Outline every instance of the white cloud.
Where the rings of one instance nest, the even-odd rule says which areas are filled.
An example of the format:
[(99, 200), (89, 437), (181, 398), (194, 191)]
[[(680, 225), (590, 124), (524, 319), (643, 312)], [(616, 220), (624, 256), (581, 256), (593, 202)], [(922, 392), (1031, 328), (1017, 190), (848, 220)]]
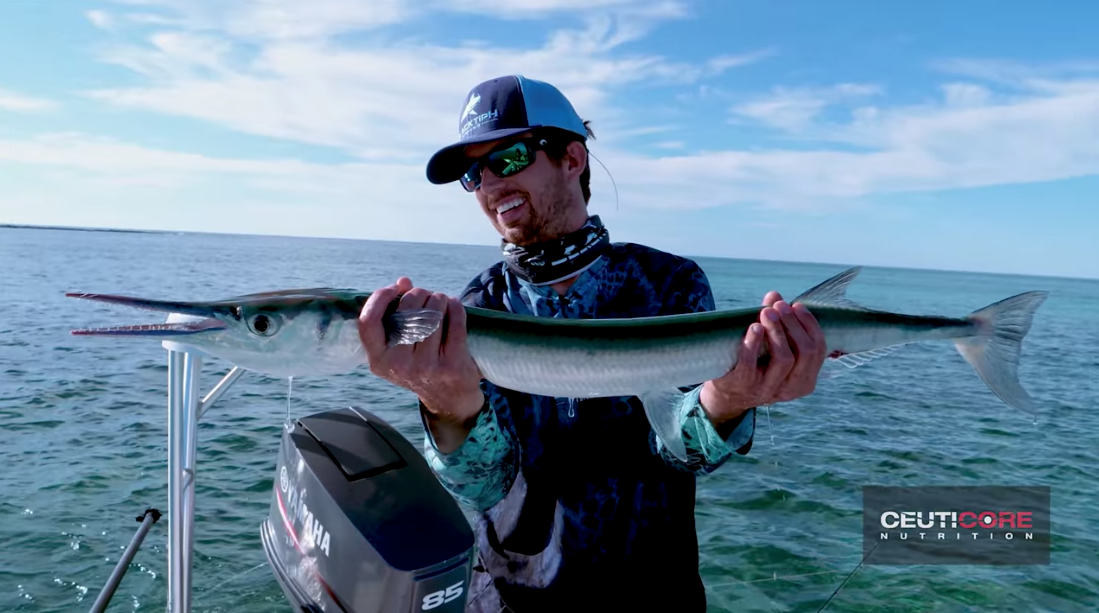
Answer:
[[(944, 72), (955, 74), (996, 85), (1019, 96), (1038, 95), (1055, 95), (1090, 92), (1099, 89), (1099, 61), (1069, 61), (1036, 63), (1032, 64), (1000, 60), (955, 59), (936, 63), (932, 65)], [(1008, 99), (1006, 93), (1003, 98)]]
[(55, 101), (43, 98), (30, 96), (3, 89), (0, 89), (0, 110), (15, 112), (38, 112), (54, 110), (59, 106)]
[(992, 97), (991, 91), (986, 87), (970, 83), (949, 83), (942, 86), (944, 94), (944, 101), (947, 107), (979, 107), (987, 105)]
[[(181, 31), (152, 34), (147, 47), (123, 43), (102, 50), (103, 60), (125, 66), (148, 78), (146, 86), (101, 89), (89, 95), (121, 107), (146, 109), (210, 121), (243, 132), (339, 148), (369, 160), (394, 154), (408, 159), (423, 158), (456, 130), (456, 116), (468, 88), (481, 80), (513, 72), (552, 82), (567, 94), (584, 117), (598, 117), (597, 124), (621, 122), (622, 112), (614, 107), (614, 94), (626, 86), (692, 83), (765, 58), (769, 51), (720, 56), (692, 65), (653, 54), (620, 52), (623, 45), (640, 39), (654, 26), (654, 20), (673, 14), (664, 4), (632, 4), (618, 13), (595, 13), (584, 18), (585, 28), (555, 30), (536, 48), (480, 44), (445, 46), (413, 41), (362, 42), (351, 47), (317, 36), (296, 40), (268, 40), (247, 57), (233, 36), (215, 32)], [(257, 10), (257, 3), (222, 5), (246, 13)], [(232, 30), (235, 17), (223, 16), (217, 22)], [(328, 13), (312, 12), (316, 20)]]
[(1006, 85), (1024, 86), (1033, 81), (1044, 79), (1065, 80), (1081, 74), (1094, 76), (1099, 70), (1099, 60), (1082, 61), (1035, 62), (1029, 63), (992, 59), (957, 58), (933, 63), (934, 67), (944, 72), (966, 76), (976, 79)]
[(47, 195), (39, 188), (25, 189), (18, 185), (6, 187), (3, 212), (5, 222), (58, 219), (66, 225), (154, 228), (199, 231), (226, 231), (425, 241), (491, 243), (498, 238), (482, 216), (473, 198), (456, 186), (434, 186), (423, 180), (423, 164), (368, 163), (320, 164), (292, 160), (257, 160), (217, 157), (144, 147), (121, 141), (71, 133), (58, 133), (27, 139), (0, 139), (0, 166), (20, 169), (20, 176), (30, 172), (49, 173), (57, 177)]
[(770, 126), (792, 132), (801, 130), (809, 126), (827, 106), (857, 98), (883, 94), (882, 88), (872, 84), (843, 83), (827, 88), (794, 88), (776, 87), (771, 94), (736, 106), (732, 109), (735, 114), (760, 121)]
[[(371, 0), (367, 3), (355, 0), (312, 0), (306, 3), (283, 0), (236, 0), (230, 3), (218, 0), (108, 0), (116, 4), (142, 7), (147, 11), (129, 15), (131, 23), (170, 24), (196, 31), (220, 31), (237, 38), (257, 40), (326, 37), (355, 31), (372, 29), (405, 21), (415, 15), (409, 3), (401, 0)], [(149, 12), (160, 9), (161, 13)]]
[(636, 18), (663, 19), (682, 17), (686, 15), (686, 7), (680, 2), (672, 0), (526, 0), (522, 2), (503, 2), (493, 3), (482, 0), (438, 0), (434, 7), (438, 10), (469, 13), (500, 19), (532, 19), (543, 18), (552, 13), (577, 13), (610, 10)]
[(356, 31), (369, 30), (402, 22), (410, 18), (414, 11), (406, 0), (372, 0), (368, 3), (352, 2), (348, 0), (311, 0), (307, 2), (288, 2), (284, 0), (248, 0), (244, 2), (217, 3), (218, 11), (223, 11), (220, 26), (232, 35), (248, 38), (270, 38), (274, 39), (313, 38)]
[(150, 13), (124, 13), (123, 18), (131, 24), (182, 27), (186, 26), (186, 22), (179, 18), (172, 18)]
[(100, 10), (90, 10), (85, 13), (86, 16), (91, 23), (97, 27), (104, 29), (108, 29), (112, 26), (113, 20), (111, 16), (107, 12)]
[(773, 47), (744, 54), (736, 55), (726, 55), (713, 58), (708, 61), (706, 66), (708, 74), (721, 74), (729, 69), (755, 63), (763, 60), (775, 54), (778, 51)]
[(90, 137), (75, 133), (56, 133), (25, 140), (0, 140), (0, 159), (22, 163), (63, 166), (106, 174), (141, 174), (146, 172), (219, 173), (253, 174), (258, 173), (295, 173), (310, 165), (296, 161), (269, 162), (265, 161), (220, 159), (174, 151), (150, 149), (111, 139)]
[[(617, 171), (619, 188), (653, 206), (700, 208), (735, 203), (760, 203), (771, 207), (828, 210), (847, 199), (886, 193), (956, 189), (1062, 179), (1099, 174), (1099, 88), (1076, 93), (1032, 98), (1008, 103), (981, 105), (970, 99), (968, 104), (958, 105), (956, 98), (947, 103), (922, 107), (866, 108), (855, 114), (855, 119), (845, 124), (812, 123), (800, 117), (790, 123), (806, 137), (858, 147), (864, 151), (835, 150), (823, 145), (814, 150), (731, 151), (650, 159), (635, 155), (602, 156), (606, 164)], [(765, 116), (774, 125), (777, 114)]]
[[(263, 160), (218, 157), (145, 147), (113, 139), (100, 138), (77, 133), (55, 133), (28, 139), (0, 139), (0, 161), (78, 171), (85, 177), (101, 185), (120, 185), (128, 182), (183, 187), (196, 186), (206, 181), (228, 179), (243, 187), (280, 194), (292, 192), (303, 198), (336, 196), (359, 202), (362, 208), (383, 210), (395, 206), (421, 206), (449, 195), (461, 196), (460, 190), (445, 191), (422, 181), (422, 165), (373, 163), (317, 164), (293, 159)], [(387, 194), (385, 201), (371, 199), (378, 185), (405, 185), (399, 194)]]
[[(1099, 90), (990, 105), (956, 104), (956, 100), (922, 107), (863, 110), (850, 123), (816, 127), (821, 137), (867, 149), (863, 151), (839, 151), (822, 146), (812, 150), (726, 151), (671, 155), (683, 142), (663, 142), (667, 155), (647, 156), (623, 147), (609, 148), (597, 140), (592, 150), (615, 177), (623, 209), (699, 209), (722, 206), (752, 205), (820, 212), (839, 209), (864, 196), (909, 191), (945, 190), (1078, 177), (1099, 172)], [(293, 160), (267, 161), (224, 159), (145, 149), (134, 145), (63, 135), (31, 141), (10, 141), (0, 144), (0, 157), (29, 163), (67, 166), (112, 176), (193, 177), (228, 174), (257, 189), (295, 193), (306, 199), (321, 196), (353, 201), (368, 194), (379, 203), (379, 210), (407, 206), (411, 215), (427, 202), (443, 203), (463, 211), (454, 217), (455, 224), (468, 212), (468, 198), (458, 190), (441, 190), (423, 181), (423, 157), (405, 162), (391, 158), (338, 165), (311, 164)], [(611, 207), (613, 188), (601, 165), (593, 165), (593, 186), (601, 206)]]
[[(941, 100), (911, 105), (867, 105), (863, 99), (883, 100), (885, 89), (874, 85), (846, 84), (828, 88), (776, 88), (770, 95), (733, 107), (734, 114), (783, 131), (786, 137), (800, 140), (800, 151), (775, 150), (758, 153), (727, 152), (695, 157), (676, 171), (716, 177), (745, 200), (782, 207), (829, 208), (839, 200), (886, 193), (958, 189), (1056, 180), (1099, 174), (1099, 64), (1074, 63), (1044, 68), (1005, 63), (956, 61), (939, 64), (950, 71), (979, 78), (987, 83), (954, 81), (941, 85)], [(644, 180), (655, 183), (663, 180), (654, 168)], [(815, 150), (806, 151), (807, 143), (816, 143)], [(664, 168), (675, 160), (665, 160)]]
[[(783, 131), (783, 137), (800, 139), (799, 148), (701, 151), (670, 123), (628, 112), (622, 92), (658, 84), (688, 84), (707, 93), (706, 79), (775, 54), (772, 48), (684, 63), (658, 54), (627, 51), (627, 43), (639, 41), (662, 19), (682, 18), (683, 8), (676, 3), (590, 0), (579, 15), (584, 27), (554, 31), (533, 48), (482, 43), (447, 46), (419, 41), (364, 38), (352, 45), (329, 37), (346, 27), (361, 31), (413, 16), (427, 5), (380, 4), (376, 16), (346, 16), (362, 4), (329, 0), (298, 21), (298, 4), (258, 0), (236, 3), (125, 0), (129, 3), (167, 10), (165, 20), (180, 20), (181, 28), (150, 34), (147, 45), (120, 44), (102, 51), (102, 58), (146, 77), (146, 85), (100, 89), (90, 95), (109, 104), (201, 119), (241, 132), (334, 147), (358, 156), (357, 163), (328, 165), (289, 160), (259, 161), (191, 155), (72, 135), (0, 143), (0, 159), (75, 169), (94, 177), (100, 186), (136, 182), (155, 185), (193, 186), (210, 177), (228, 177), (260, 193), (286, 194), (338, 208), (356, 206), (390, 222), (394, 207), (408, 207), (410, 216), (443, 208), (431, 221), (458, 228), (469, 218), (469, 195), (425, 184), (422, 167), (428, 155), (453, 133), (465, 90), (482, 79), (515, 71), (553, 82), (569, 96), (584, 117), (593, 119), (599, 139), (592, 150), (615, 177), (624, 210), (705, 208), (731, 205), (830, 211), (872, 194), (953, 189), (1067, 178), (1099, 173), (1099, 84), (1086, 65), (1048, 70), (999, 63), (947, 62), (944, 69), (979, 80), (942, 83), (938, 100), (917, 105), (887, 106), (885, 85), (849, 82), (817, 87), (780, 87), (734, 106), (734, 116)], [(573, 0), (543, 0), (513, 10), (513, 18), (576, 8)], [(594, 166), (592, 182), (601, 206), (610, 206), (614, 191), (601, 166)], [(650, 139), (653, 156), (626, 144), (627, 137)], [(448, 5), (450, 11), (479, 11), (472, 3)], [(283, 29), (293, 16), (294, 30)]]
[[(166, 12), (171, 16), (158, 19), (196, 31), (219, 31), (236, 38), (254, 41), (293, 40), (318, 40), (352, 32), (375, 31), (383, 27), (447, 13), (476, 15), (498, 19), (540, 19), (556, 14), (579, 16), (603, 15), (622, 20), (627, 28), (642, 27), (646, 24), (686, 16), (686, 6), (678, 0), (524, 0), (520, 2), (486, 3), (480, 0), (368, 0), (312, 0), (306, 3), (293, 0), (236, 0), (232, 2), (217, 0), (108, 0), (117, 4), (141, 6)], [(159, 21), (154, 14), (141, 13), (139, 19), (147, 23)]]

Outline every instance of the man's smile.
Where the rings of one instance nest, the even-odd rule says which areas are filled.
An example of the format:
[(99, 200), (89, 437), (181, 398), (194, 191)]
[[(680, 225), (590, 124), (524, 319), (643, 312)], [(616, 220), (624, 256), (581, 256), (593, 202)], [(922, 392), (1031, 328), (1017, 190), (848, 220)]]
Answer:
[(512, 198), (498, 206), (496, 210), (497, 214), (502, 214), (522, 204), (524, 200), (520, 197)]
[(524, 204), (526, 203), (526, 199), (521, 196), (513, 196), (503, 201), (495, 210), (496, 216), (500, 223), (504, 224), (508, 224), (517, 220), (522, 216), (525, 210)]

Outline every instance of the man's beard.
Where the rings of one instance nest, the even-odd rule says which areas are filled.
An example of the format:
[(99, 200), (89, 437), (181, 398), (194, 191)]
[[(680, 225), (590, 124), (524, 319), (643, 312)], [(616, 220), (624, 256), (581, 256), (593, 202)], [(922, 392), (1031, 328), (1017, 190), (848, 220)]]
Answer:
[(537, 198), (539, 207), (535, 208), (532, 195), (527, 193), (528, 214), (526, 223), (519, 227), (502, 227), (505, 240), (515, 245), (529, 245), (558, 238), (572, 230), (568, 226), (568, 214), (569, 194), (564, 180), (556, 180), (549, 183)]

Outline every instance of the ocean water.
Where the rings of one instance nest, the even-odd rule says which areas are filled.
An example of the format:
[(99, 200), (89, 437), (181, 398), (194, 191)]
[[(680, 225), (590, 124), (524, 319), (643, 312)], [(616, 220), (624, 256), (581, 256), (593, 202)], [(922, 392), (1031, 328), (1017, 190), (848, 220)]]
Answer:
[[(849, 291), (850, 297), (872, 307), (919, 314), (961, 315), (1023, 290), (1050, 290), (1025, 343), (1020, 375), (1024, 386), (1045, 404), (1038, 424), (998, 400), (947, 343), (913, 346), (835, 380), (823, 381), (812, 396), (761, 412), (754, 449), (698, 482), (697, 511), (702, 573), (713, 612), (862, 612), (1099, 611), (1099, 476), (1099, 281), (866, 268)], [(70, 337), (70, 328), (161, 321), (158, 315), (65, 299), (68, 290), (186, 299), (214, 299), (252, 291), (311, 286), (374, 288), (405, 274), (418, 284), (452, 293), (498, 256), (494, 248), (245, 236), (101, 232), (0, 228), (0, 611), (26, 613), (88, 610), (138, 526), (134, 518), (150, 506), (166, 510), (166, 354), (157, 342)], [(262, 553), (257, 527), (268, 511), (281, 426), (287, 413), (286, 381), (247, 373), (204, 417), (199, 426), (193, 607), (195, 612), (290, 612)], [(1054, 538), (1049, 566), (991, 567), (943, 566), (861, 566), (861, 487), (868, 485), (1051, 485)], [(418, 445), (423, 441), (412, 395), (362, 371), (336, 377), (295, 380), (289, 411), (295, 416), (354, 404), (378, 413)], [(699, 258), (722, 308), (757, 305), (766, 291), (775, 288), (789, 298), (843, 269), (839, 266)], [(112, 601), (111, 612), (161, 610), (165, 604), (167, 521), (153, 527)], [(203, 394), (230, 366), (205, 360)]]

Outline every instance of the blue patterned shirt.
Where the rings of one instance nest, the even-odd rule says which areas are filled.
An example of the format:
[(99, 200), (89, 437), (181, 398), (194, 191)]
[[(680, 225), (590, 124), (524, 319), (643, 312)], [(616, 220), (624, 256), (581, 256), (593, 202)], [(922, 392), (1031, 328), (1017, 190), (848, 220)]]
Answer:
[[(698, 403), (702, 382), (686, 388), (679, 411), (688, 458), (683, 462), (668, 453), (649, 425), (638, 397), (580, 399), (548, 397), (515, 392), (482, 380), (487, 403), (462, 446), (450, 454), (440, 453), (425, 425), (425, 456), (445, 487), (461, 502), (477, 512), (476, 528), (482, 566), (493, 577), (500, 596), (514, 611), (592, 602), (591, 590), (610, 595), (607, 604), (626, 611), (626, 593), (643, 594), (638, 604), (648, 607), (660, 602), (651, 590), (637, 590), (647, 578), (659, 582), (658, 592), (673, 592), (676, 610), (704, 610), (706, 597), (698, 573), (697, 538), (694, 525), (695, 477), (715, 471), (735, 453), (747, 454), (756, 428), (753, 408), (719, 434)], [(602, 318), (664, 315), (714, 310), (714, 299), (705, 274), (694, 261), (640, 245), (615, 243), (560, 297), (552, 288), (532, 286), (510, 273), (502, 261), (469, 282), (461, 298), (464, 304), (537, 316), (564, 318)]]

